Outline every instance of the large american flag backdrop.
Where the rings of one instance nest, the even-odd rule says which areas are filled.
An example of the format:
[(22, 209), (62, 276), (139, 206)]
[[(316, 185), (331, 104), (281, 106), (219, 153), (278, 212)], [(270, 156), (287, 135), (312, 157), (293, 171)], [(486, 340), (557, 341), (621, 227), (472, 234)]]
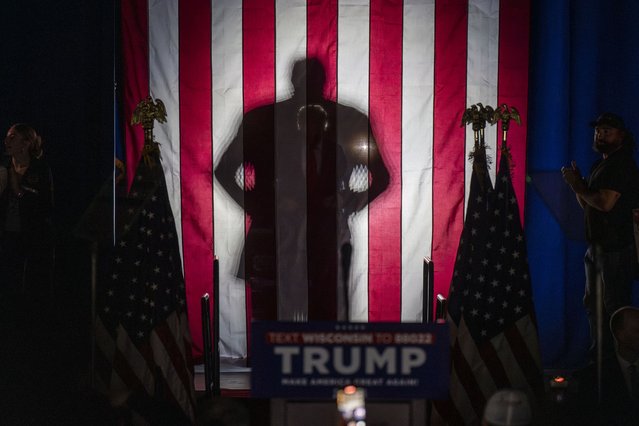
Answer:
[[(528, 86), (529, 0), (296, 0), (126, 0), (121, 3), (125, 118), (129, 118), (136, 104), (148, 95), (163, 100), (168, 113), (167, 124), (155, 125), (155, 138), (160, 144), (166, 181), (180, 239), (190, 323), (196, 357), (202, 353), (199, 297), (212, 290), (214, 256), (220, 258), (220, 331), (222, 356), (243, 356), (247, 354), (246, 294), (243, 281), (235, 276), (247, 224), (243, 210), (234, 203), (213, 177), (214, 169), (235, 133), (245, 111), (291, 97), (290, 71), (293, 63), (303, 57), (318, 57), (326, 69), (325, 97), (367, 113), (391, 179), (388, 189), (352, 220), (353, 256), (349, 291), (351, 295), (350, 318), (355, 321), (421, 321), (423, 257), (434, 259), (434, 292), (447, 295), (463, 223), (472, 165), (467, 159), (473, 144), (472, 130), (460, 126), (462, 111), (477, 102), (494, 106), (505, 103), (520, 110), (522, 126), (511, 126), (509, 137), (514, 167), (513, 182), (517, 199), (524, 200)], [(132, 175), (143, 144), (142, 129), (126, 125), (125, 134), (128, 175)], [(496, 158), (497, 129), (487, 128), (488, 154)], [(494, 161), (489, 170), (494, 182)]]

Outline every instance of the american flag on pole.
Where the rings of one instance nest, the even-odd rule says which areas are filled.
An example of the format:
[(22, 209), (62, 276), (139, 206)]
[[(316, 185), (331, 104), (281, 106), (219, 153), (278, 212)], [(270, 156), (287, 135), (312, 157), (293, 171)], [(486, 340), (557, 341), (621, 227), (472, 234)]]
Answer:
[(479, 167), (472, 177), (468, 209), (457, 255), (449, 297), (448, 322), (451, 328), (451, 367), (450, 400), (436, 402), (439, 414), (450, 424), (479, 424), (486, 402), (495, 391), (505, 388), (515, 388), (526, 392), (533, 402), (543, 393), (542, 370), (524, 235), (518, 214), (519, 210), (511, 179), (510, 166), (506, 149), (501, 157), (494, 191), (487, 174), (485, 163), (481, 166), (482, 153), (475, 153), (474, 163)]
[(156, 153), (153, 166), (141, 160), (137, 168), (130, 191), (118, 204), (123, 230), (110, 254), (110, 265), (100, 286), (96, 324), (97, 364), (97, 388), (106, 393), (114, 404), (125, 404), (138, 418), (156, 425), (160, 420), (175, 424), (190, 424), (194, 419), (195, 398), (191, 349), (192, 343), (187, 319), (185, 290), (174, 220), (168, 200), (162, 169)]
[[(465, 159), (472, 148), (472, 132), (459, 127), (460, 116), (467, 106), (479, 102), (491, 105), (506, 104), (518, 106), (523, 123), (509, 133), (515, 170), (512, 182), (519, 200), (524, 198), (528, 78), (529, 1), (465, 0), (129, 0), (122, 3), (124, 98), (125, 117), (147, 94), (164, 101), (167, 109), (167, 124), (156, 130), (171, 204), (177, 224), (195, 357), (202, 352), (199, 298), (212, 287), (214, 256), (220, 259), (220, 313), (221, 355), (244, 357), (247, 353), (247, 325), (250, 321), (244, 282), (235, 274), (249, 224), (244, 212), (228, 195), (212, 175), (246, 112), (291, 97), (290, 66), (304, 56), (319, 58), (327, 73), (324, 97), (367, 115), (391, 180), (385, 191), (352, 219), (353, 250), (349, 286), (351, 319), (357, 321), (420, 321), (422, 316), (422, 259), (429, 256), (434, 262), (435, 293), (447, 295), (468, 197), (471, 168)], [(126, 128), (125, 141), (129, 168), (139, 159), (143, 140), (141, 129)], [(496, 132), (489, 128), (486, 135), (488, 147), (496, 151)]]

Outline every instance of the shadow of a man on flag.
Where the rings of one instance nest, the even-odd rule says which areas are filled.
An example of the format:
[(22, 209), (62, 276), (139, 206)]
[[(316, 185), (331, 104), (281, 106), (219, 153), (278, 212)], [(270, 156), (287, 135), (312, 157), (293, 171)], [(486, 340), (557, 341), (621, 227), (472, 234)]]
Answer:
[(290, 74), (295, 93), (287, 100), (255, 108), (245, 114), (236, 134), (215, 170), (215, 176), (226, 191), (246, 212), (248, 229), (238, 272), (250, 287), (252, 319), (309, 320), (326, 320), (347, 319), (347, 303), (344, 292), (350, 264), (351, 238), (348, 220), (385, 190), (389, 183), (389, 175), (379, 151), (367, 116), (354, 108), (339, 104), (324, 97), (325, 70), (319, 59), (309, 58), (296, 61)]

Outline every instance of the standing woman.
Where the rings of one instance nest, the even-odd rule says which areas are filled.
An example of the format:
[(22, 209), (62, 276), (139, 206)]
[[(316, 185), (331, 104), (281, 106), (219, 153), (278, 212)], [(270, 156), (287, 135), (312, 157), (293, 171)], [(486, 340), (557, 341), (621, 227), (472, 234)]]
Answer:
[(8, 179), (4, 190), (0, 192), (0, 238), (2, 285), (7, 290), (25, 293), (43, 302), (51, 295), (54, 259), (53, 198), (53, 190), (51, 170), (44, 157), (41, 138), (33, 128), (25, 124), (19, 123), (10, 127), (4, 140), (6, 154), (2, 161)]

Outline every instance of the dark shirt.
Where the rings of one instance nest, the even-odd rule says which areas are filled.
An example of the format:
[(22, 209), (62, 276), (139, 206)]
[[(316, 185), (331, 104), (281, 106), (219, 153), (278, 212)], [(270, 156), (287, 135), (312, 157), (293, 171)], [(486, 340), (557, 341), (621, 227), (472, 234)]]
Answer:
[(5, 287), (34, 295), (34, 304), (45, 303), (52, 287), (54, 255), (53, 198), (51, 171), (45, 159), (41, 157), (32, 159), (20, 182), (20, 195), (16, 195), (10, 184), (0, 197), (0, 228), (5, 232), (0, 232), (0, 248), (2, 255), (0, 262), (0, 279)]
[[(5, 228), (8, 219), (12, 222), (11, 231), (19, 232), (28, 237), (33, 237), (34, 240), (42, 240), (51, 237), (53, 232), (52, 218), (53, 206), (53, 195), (51, 171), (45, 158), (33, 158), (22, 179), (20, 186), (23, 194), (21, 198), (16, 197), (9, 185), (0, 198), (0, 227)], [(10, 214), (17, 215), (17, 218), (7, 218)], [(7, 164), (7, 168), (11, 167)]]
[(632, 151), (626, 148), (622, 148), (607, 157), (596, 162), (591, 169), (588, 181), (588, 188), (592, 190), (599, 190), (603, 189), (612, 190), (619, 193), (620, 197), (611, 211), (605, 212), (598, 210), (586, 203), (584, 209), (585, 213), (586, 239), (590, 244), (599, 245), (605, 250), (617, 250), (629, 246), (634, 240), (633, 228), (632, 209), (639, 206), (639, 172), (633, 158)]
[(570, 422), (565, 424), (594, 425), (613, 425), (626, 426), (639, 424), (639, 404), (631, 398), (622, 373), (621, 368), (616, 356), (612, 356), (603, 358), (601, 376), (601, 398), (598, 393), (598, 378), (596, 365), (592, 364), (580, 370), (576, 371), (573, 377), (577, 390), (575, 394), (569, 396), (567, 417)]

